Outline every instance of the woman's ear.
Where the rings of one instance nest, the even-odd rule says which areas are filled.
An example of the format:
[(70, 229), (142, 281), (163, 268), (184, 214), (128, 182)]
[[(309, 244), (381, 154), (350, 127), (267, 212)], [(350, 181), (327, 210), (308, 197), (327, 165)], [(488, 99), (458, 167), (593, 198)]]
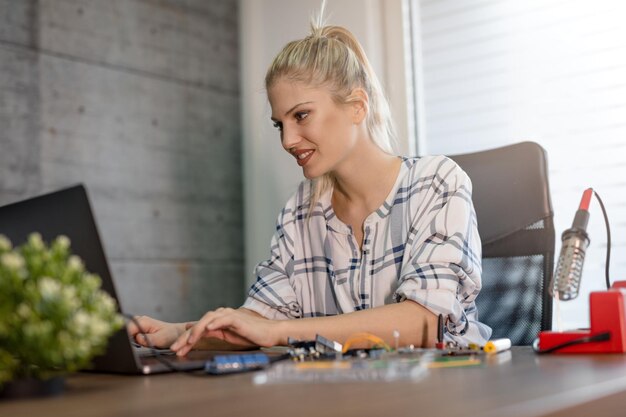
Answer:
[(364, 89), (359, 87), (352, 90), (346, 101), (349, 107), (352, 112), (352, 120), (354, 124), (359, 124), (366, 119), (369, 108), (369, 98), (367, 94)]

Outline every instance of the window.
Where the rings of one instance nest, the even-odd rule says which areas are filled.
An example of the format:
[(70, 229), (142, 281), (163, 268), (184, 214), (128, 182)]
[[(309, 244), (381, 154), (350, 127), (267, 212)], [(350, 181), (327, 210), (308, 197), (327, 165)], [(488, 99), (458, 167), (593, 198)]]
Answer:
[[(583, 190), (591, 186), (601, 195), (607, 208), (612, 234), (611, 280), (626, 279), (626, 27), (626, 4), (619, 0), (413, 0), (419, 17), (412, 21), (420, 27), (414, 31), (421, 49), (415, 55), (418, 63), (422, 94), (416, 108), (420, 109), (419, 154), (451, 154), (486, 149), (526, 140), (538, 142), (547, 150), (557, 235), (557, 256), (560, 249), (560, 233), (570, 226)], [(591, 239), (585, 263), (580, 295), (576, 300), (559, 304), (564, 329), (589, 326), (588, 293), (604, 287), (606, 236), (600, 207), (593, 201), (588, 231)]]

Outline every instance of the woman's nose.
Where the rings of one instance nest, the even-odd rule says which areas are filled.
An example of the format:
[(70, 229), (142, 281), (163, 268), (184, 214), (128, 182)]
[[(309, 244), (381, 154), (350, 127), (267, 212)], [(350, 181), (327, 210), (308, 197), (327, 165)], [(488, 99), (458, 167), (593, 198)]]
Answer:
[(283, 148), (289, 152), (300, 140), (299, 136), (297, 134), (293, 129), (287, 129), (286, 130), (284, 126), (281, 135), (281, 141)]

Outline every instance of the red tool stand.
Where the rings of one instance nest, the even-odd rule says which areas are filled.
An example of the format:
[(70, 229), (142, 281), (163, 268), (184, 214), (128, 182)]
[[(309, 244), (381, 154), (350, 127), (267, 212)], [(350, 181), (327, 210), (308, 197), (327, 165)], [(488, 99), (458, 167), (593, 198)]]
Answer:
[(539, 332), (539, 349), (544, 350), (577, 339), (594, 336), (603, 333), (610, 332), (610, 339), (605, 341), (596, 341), (569, 346), (555, 351), (554, 353), (626, 353), (626, 281), (616, 281), (609, 290), (592, 292), (590, 296), (590, 329), (560, 332), (548, 331)]

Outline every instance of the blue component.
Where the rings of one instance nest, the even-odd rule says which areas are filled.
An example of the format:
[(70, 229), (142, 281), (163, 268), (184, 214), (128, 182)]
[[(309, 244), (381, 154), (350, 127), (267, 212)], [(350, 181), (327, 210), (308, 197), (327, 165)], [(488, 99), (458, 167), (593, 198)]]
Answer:
[(243, 372), (261, 369), (270, 365), (269, 357), (263, 353), (256, 353), (254, 354), (243, 354), (221, 355), (215, 356), (213, 360), (206, 363), (205, 368), (205, 372), (212, 374), (226, 374), (239, 372)]

